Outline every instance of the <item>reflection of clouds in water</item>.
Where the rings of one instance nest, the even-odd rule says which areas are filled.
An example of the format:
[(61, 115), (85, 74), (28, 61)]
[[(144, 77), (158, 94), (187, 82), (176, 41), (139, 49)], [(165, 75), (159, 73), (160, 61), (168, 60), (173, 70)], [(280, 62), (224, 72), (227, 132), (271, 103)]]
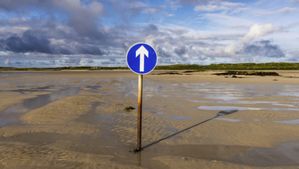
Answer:
[[(180, 84), (176, 83), (175, 84), (161, 87), (161, 85), (158, 89), (156, 93), (161, 94), (163, 94), (163, 92), (172, 92), (172, 95), (175, 96), (186, 98), (194, 97), (201, 98), (210, 98), (208, 99), (216, 98), (220, 100), (234, 100), (239, 99), (243, 96), (242, 92), (232, 85), (217, 84), (217, 85), (210, 83), (184, 83)], [(152, 85), (150, 85), (153, 86), (150, 88), (154, 88), (158, 86)], [(185, 93), (182, 96), (181, 93)], [(153, 89), (150, 91), (154, 91)]]
[(281, 96), (287, 96), (296, 97), (297, 101), (299, 98), (299, 87), (298, 85), (294, 86), (296, 85), (286, 85), (285, 90), (280, 93)]
[[(275, 101), (259, 100), (259, 97), (279, 97), (292, 96), (297, 98), (295, 99), (299, 99), (299, 85), (271, 84), (232, 84), (216, 83), (218, 84), (212, 83), (185, 83), (181, 85), (176, 85), (176, 89), (181, 87), (186, 88), (190, 88), (186, 91), (191, 91), (185, 95), (190, 101), (190, 95), (193, 102), (198, 102), (205, 103), (203, 102), (226, 104), (268, 104), (271, 106), (279, 106), (270, 110), (281, 111), (285, 111), (283, 110), (292, 111), (297, 111), (298, 103), (294, 102), (282, 103), (279, 101)], [(286, 100), (282, 99), (283, 102), (294, 98), (287, 98)], [(288, 107), (290, 108), (283, 108)]]
[(204, 85), (202, 84), (198, 85), (194, 84), (192, 84), (188, 86), (186, 84), (183, 86), (187, 87), (192, 88), (194, 89), (189, 89), (194, 92), (198, 92), (202, 93), (201, 96), (205, 96), (209, 98), (215, 98), (223, 100), (230, 100), (239, 99), (245, 97), (253, 97), (270, 96), (277, 95), (279, 91), (284, 89), (282, 86), (272, 85), (270, 87), (266, 85), (262, 85), (258, 84), (254, 85), (242, 84), (229, 84), (219, 83), (215, 84), (211, 83), (204, 83)]
[(190, 102), (199, 103), (212, 103), (223, 104), (235, 104), (256, 105), (268, 105), (273, 106), (286, 107), (290, 107), (294, 108), (299, 104), (295, 102), (291, 102), (287, 104), (283, 103), (279, 103), (276, 101), (257, 101), (239, 100), (221, 100), (213, 99), (215, 100), (189, 100)]
[(273, 107), (275, 108), (269, 108), (265, 110), (281, 111), (299, 111), (299, 108), (277, 108)]
[(239, 110), (251, 110), (255, 111), (259, 110), (263, 110), (262, 108), (252, 107), (245, 107), (229, 106), (199, 106), (198, 109), (201, 110), (207, 110), (224, 111)]
[(215, 119), (218, 120), (229, 122), (241, 122), (241, 120), (240, 119), (226, 118), (222, 117), (219, 117)]
[[(177, 98), (187, 100), (191, 102), (220, 104), (224, 107), (202, 107), (200, 108), (215, 110), (226, 110), (231, 104), (250, 105), (258, 105), (253, 107), (243, 106), (235, 106), (239, 110), (263, 110), (286, 111), (298, 111), (299, 107), (298, 103), (294, 102), (294, 98), (299, 100), (299, 85), (271, 84), (238, 84), (216, 83), (173, 83), (153, 81), (145, 78), (144, 85), (144, 97), (156, 97), (165, 98), (170, 97), (173, 99)], [(132, 96), (136, 97), (137, 93), (137, 78), (133, 79), (119, 78), (112, 83), (118, 92), (122, 92), (126, 96)], [(267, 100), (267, 97), (283, 97), (275, 101)], [(293, 98), (284, 98), (284, 97), (293, 96)], [(271, 107), (266, 109), (265, 106)]]
[(223, 93), (221, 96), (220, 93), (216, 93), (218, 94), (211, 94), (208, 96), (207, 97), (207, 98), (212, 99), (224, 101), (233, 101), (238, 99), (241, 97), (236, 97), (236, 96), (232, 94), (229, 94)]
[(245, 107), (231, 106), (199, 106), (198, 109), (200, 110), (204, 110), (221, 111), (228, 111), (232, 110), (245, 111), (245, 110), (252, 111), (269, 110), (272, 111), (299, 111), (299, 108), (277, 108), (273, 107), (267, 108), (249, 107)]
[(282, 124), (295, 125), (299, 125), (299, 119), (290, 119), (292, 120), (287, 120), (275, 121)]
[(272, 105), (277, 106), (290, 107), (297, 107), (295, 105), (289, 104), (276, 103), (272, 103)]

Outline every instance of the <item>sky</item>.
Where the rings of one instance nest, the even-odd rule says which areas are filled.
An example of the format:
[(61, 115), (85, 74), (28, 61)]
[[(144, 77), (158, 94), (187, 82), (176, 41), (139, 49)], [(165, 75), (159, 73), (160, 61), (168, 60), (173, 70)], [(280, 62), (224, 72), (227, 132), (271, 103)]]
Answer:
[(137, 42), (145, 42), (151, 44), (155, 49), (159, 58), (158, 65), (177, 64), (212, 64), (216, 63), (273, 62), (299, 62), (299, 0), (175, 0), (36, 0), (0, 0), (0, 67), (49, 67), (72, 66), (126, 66), (126, 52), (131, 45)]

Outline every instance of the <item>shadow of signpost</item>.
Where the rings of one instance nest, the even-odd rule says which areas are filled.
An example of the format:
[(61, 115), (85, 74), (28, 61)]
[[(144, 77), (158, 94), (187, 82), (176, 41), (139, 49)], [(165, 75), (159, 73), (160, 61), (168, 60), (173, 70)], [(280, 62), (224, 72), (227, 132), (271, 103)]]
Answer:
[(150, 143), (142, 147), (142, 149), (138, 151), (139, 150), (135, 150), (135, 152), (138, 152), (143, 150), (156, 144), (157, 144), (162, 141), (170, 138), (184, 132), (200, 125), (217, 118), (220, 117), (234, 113), (238, 111), (239, 110), (229, 110), (227, 111), (221, 111), (219, 112), (214, 116), (210, 118), (203, 121), (197, 123), (181, 130), (167, 136)]

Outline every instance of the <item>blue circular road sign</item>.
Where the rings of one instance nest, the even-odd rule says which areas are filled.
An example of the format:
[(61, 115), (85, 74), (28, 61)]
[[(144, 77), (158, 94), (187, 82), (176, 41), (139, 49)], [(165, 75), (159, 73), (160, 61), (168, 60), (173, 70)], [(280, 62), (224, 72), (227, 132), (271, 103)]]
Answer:
[(134, 73), (144, 75), (149, 73), (156, 67), (157, 61), (157, 56), (155, 50), (149, 45), (145, 43), (137, 43), (132, 46), (129, 49), (127, 53), (127, 62), (128, 66)]

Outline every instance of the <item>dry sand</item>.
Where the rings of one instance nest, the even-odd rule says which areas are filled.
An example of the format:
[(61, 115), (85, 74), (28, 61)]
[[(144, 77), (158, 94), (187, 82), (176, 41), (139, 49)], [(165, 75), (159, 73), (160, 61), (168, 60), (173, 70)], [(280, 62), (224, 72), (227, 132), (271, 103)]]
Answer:
[[(299, 71), (280, 71), (281, 77), (258, 77), (228, 78), (212, 74), (216, 72), (194, 72), (187, 75), (157, 75), (157, 71), (145, 77), (144, 98), (143, 145), (149, 145), (140, 153), (133, 153), (136, 141), (136, 110), (126, 111), (127, 106), (136, 107), (137, 76), (127, 71), (92, 71), (64, 72), (2, 72), (0, 86), (0, 168), (7, 169), (20, 168), (24, 169), (47, 168), (51, 169), (68, 168), (147, 168), (155, 169), (164, 168), (182, 169), (187, 168), (299, 168)], [(232, 114), (217, 116), (220, 112), (232, 112)], [(171, 137), (166, 137), (175, 134)]]

